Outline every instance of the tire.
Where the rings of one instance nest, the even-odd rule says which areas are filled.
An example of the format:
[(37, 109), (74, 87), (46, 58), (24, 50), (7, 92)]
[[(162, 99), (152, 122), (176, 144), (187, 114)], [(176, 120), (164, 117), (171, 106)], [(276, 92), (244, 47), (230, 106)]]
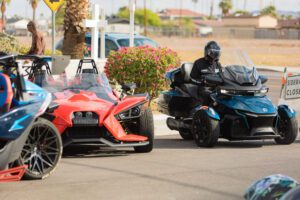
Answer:
[(27, 165), (28, 167), (22, 179), (28, 180), (32, 180), (43, 179), (49, 176), (56, 168), (61, 158), (63, 149), (62, 144), (61, 136), (56, 128), (51, 122), (47, 120), (42, 118), (38, 118), (34, 123), (23, 148), (20, 158), (16, 162), (16, 166)]
[(192, 140), (193, 139), (193, 135), (190, 130), (179, 130), (179, 133), (182, 138), (182, 139), (187, 140)]
[(197, 112), (194, 116), (193, 120), (192, 131), (196, 145), (199, 147), (205, 147), (209, 148), (213, 147), (217, 144), (220, 133), (220, 125), (218, 120), (211, 119), (206, 113), (206, 112), (201, 110)]
[(139, 127), (138, 128), (140, 135), (148, 137), (149, 141), (149, 144), (145, 146), (142, 146), (134, 147), (135, 152), (140, 153), (147, 153), (152, 151), (153, 147), (154, 133), (154, 129), (153, 116), (152, 112), (150, 108), (146, 108), (143, 113), (139, 119), (137, 124), (138, 124)]
[(294, 116), (293, 118), (285, 119), (281, 119), (279, 122), (279, 124), (278, 131), (281, 136), (280, 138), (276, 138), (275, 141), (277, 144), (286, 145), (292, 144), (296, 139), (298, 134), (298, 122), (296, 118)]

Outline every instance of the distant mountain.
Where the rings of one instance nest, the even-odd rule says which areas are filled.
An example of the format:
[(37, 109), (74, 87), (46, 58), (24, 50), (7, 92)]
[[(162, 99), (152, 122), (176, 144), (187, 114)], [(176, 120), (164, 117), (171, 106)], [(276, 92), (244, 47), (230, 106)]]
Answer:
[[(279, 10), (277, 11), (278, 15), (282, 15), (295, 17), (299, 17), (300, 15), (300, 10), (299, 12), (293, 11), (283, 11)], [(257, 11), (252, 11), (251, 14), (255, 16), (260, 14), (260, 11), (256, 10)]]

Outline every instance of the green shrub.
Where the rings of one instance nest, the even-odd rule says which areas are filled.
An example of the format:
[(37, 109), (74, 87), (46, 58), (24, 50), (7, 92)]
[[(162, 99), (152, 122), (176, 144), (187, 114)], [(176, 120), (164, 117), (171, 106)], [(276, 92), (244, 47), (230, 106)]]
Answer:
[(165, 85), (164, 75), (166, 71), (167, 71), (180, 65), (180, 59), (177, 53), (167, 48), (154, 48), (146, 46), (142, 47), (123, 48), (115, 52), (111, 52), (109, 56), (105, 67), (105, 71), (107, 75), (111, 80), (116, 82), (120, 84), (133, 82), (137, 84), (137, 92), (148, 92), (152, 99), (158, 96), (159, 91), (163, 89)]
[(4, 52), (9, 54), (13, 54), (18, 52), (19, 48), (19, 43), (17, 39), (12, 36), (8, 35), (4, 33), (0, 33), (0, 52)]

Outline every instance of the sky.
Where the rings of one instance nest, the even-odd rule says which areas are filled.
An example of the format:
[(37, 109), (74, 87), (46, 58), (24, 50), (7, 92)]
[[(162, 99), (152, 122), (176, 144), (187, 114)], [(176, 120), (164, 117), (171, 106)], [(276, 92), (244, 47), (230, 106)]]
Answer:
[[(182, 7), (186, 9), (191, 9), (191, 10), (206, 14), (209, 14), (209, 8), (212, 1), (214, 2), (214, 14), (220, 14), (220, 10), (218, 7), (220, 0), (199, 0), (197, 4), (192, 3), (192, 0), (147, 0), (147, 7), (154, 11), (158, 11), (167, 8), (179, 8), (182, 1)], [(244, 1), (246, 1), (246, 10), (251, 11), (260, 10), (261, 7), (264, 7), (272, 3), (274, 3), (278, 10), (285, 11), (300, 11), (300, 0), (232, 0), (234, 6), (234, 10), (240, 9), (244, 9)], [(32, 9), (27, 0), (12, 0), (10, 4), (7, 8), (7, 16), (19, 15), (20, 16), (30, 18), (32, 17)], [(128, 5), (128, 0), (90, 0), (91, 3), (98, 3), (101, 7), (105, 9), (107, 14), (109, 15), (117, 12), (120, 7)], [(47, 17), (47, 18), (51, 16), (51, 12), (49, 8), (45, 4), (42, 0), (40, 0), (37, 11), (37, 16), (40, 16), (42, 14)], [(144, 0), (136, 0), (137, 7), (143, 7), (144, 3)]]

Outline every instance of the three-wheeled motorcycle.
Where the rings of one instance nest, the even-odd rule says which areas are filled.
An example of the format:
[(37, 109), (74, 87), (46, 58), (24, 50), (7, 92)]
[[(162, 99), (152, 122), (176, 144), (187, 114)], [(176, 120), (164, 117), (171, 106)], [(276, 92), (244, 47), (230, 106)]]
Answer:
[(17, 60), (17, 56), (11, 55), (4, 55), (0, 57), (0, 65), (2, 69), (0, 73), (0, 182), (20, 180), (22, 177), (26, 179), (41, 179), (47, 177), (56, 167), (62, 155), (62, 143), (61, 138), (57, 129), (48, 119), (50, 115), (58, 106), (51, 103), (52, 99), (51, 94), (29, 81), (25, 81), (19, 72)]
[[(198, 146), (207, 147), (212, 147), (217, 144), (218, 138), (224, 138), (230, 140), (250, 140), (273, 139), (279, 144), (290, 144), (294, 142), (298, 133), (298, 123), (296, 117), (296, 112), (290, 107), (286, 105), (275, 106), (267, 96), (268, 88), (264, 85), (268, 79), (264, 76), (260, 76), (255, 68), (250, 69), (243, 66), (236, 65), (230, 66), (220, 69), (218, 73), (211, 73), (206, 70), (203, 71), (202, 81), (198, 84), (192, 83), (190, 75), (193, 65), (192, 63), (185, 63), (181, 67), (166, 73), (166, 77), (171, 83), (171, 89), (161, 93), (159, 98), (158, 105), (159, 111), (170, 116), (167, 120), (167, 124), (170, 129), (178, 131), (183, 139), (194, 139)], [(207, 104), (203, 99), (205, 94), (209, 94), (209, 101)]]

